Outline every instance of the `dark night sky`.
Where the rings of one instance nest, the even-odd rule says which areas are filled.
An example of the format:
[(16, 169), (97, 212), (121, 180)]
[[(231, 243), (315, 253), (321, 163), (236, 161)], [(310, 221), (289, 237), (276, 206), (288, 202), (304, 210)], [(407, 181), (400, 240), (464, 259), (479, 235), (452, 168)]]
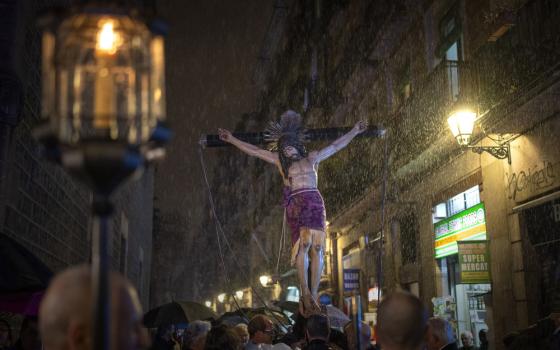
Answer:
[[(167, 108), (168, 120), (175, 134), (174, 139), (167, 149), (168, 153), (166, 160), (159, 165), (156, 177), (156, 204), (163, 216), (177, 213), (186, 219), (188, 227), (161, 242), (163, 250), (169, 252), (166, 257), (171, 268), (170, 280), (189, 279), (191, 262), (189, 252), (193, 247), (192, 241), (200, 231), (199, 221), (207, 200), (197, 153), (198, 139), (202, 133), (215, 133), (218, 127), (232, 128), (243, 113), (255, 111), (257, 90), (251, 80), (272, 12), (274, 0), (245, 0), (241, 1), (201, 0), (192, 1), (164, 0), (157, 3), (161, 15), (170, 25), (170, 32), (166, 40), (167, 74)], [(206, 158), (211, 158), (212, 152), (206, 151)], [(158, 270), (158, 257), (153, 265)], [(189, 291), (168, 291), (181, 294)]]

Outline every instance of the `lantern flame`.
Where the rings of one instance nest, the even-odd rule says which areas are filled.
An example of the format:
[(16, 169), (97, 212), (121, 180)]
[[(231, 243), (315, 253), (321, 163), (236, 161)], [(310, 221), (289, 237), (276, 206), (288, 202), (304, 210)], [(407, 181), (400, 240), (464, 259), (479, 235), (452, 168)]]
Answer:
[(97, 38), (97, 49), (104, 53), (111, 54), (115, 54), (117, 49), (117, 35), (114, 30), (114, 25), (112, 21), (108, 21), (103, 24), (101, 29), (98, 33)]

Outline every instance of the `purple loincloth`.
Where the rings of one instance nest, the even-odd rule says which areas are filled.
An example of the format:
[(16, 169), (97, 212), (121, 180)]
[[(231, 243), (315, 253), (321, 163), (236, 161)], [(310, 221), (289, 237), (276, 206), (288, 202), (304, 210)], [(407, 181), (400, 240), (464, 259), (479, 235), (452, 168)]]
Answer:
[(289, 187), (284, 187), (283, 191), (284, 199), (283, 205), (286, 210), (286, 219), (291, 230), (292, 246), (296, 243), (299, 238), (301, 228), (306, 228), (325, 231), (326, 213), (323, 198), (317, 189), (300, 189), (292, 192)]

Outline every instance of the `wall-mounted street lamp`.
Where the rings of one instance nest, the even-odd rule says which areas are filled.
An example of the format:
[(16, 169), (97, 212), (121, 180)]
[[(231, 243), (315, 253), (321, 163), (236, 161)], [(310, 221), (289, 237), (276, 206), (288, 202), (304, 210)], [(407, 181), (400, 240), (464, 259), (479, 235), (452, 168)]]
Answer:
[(92, 349), (109, 349), (110, 309), (110, 293), (108, 245), (112, 206), (109, 198), (119, 185), (134, 174), (138, 174), (152, 161), (163, 156), (163, 145), (169, 140), (170, 132), (162, 124), (165, 117), (164, 42), (166, 25), (142, 8), (125, 6), (122, 1), (86, 1), (62, 11), (53, 9), (38, 19), (43, 31), (42, 42), (42, 111), (43, 123), (34, 130), (36, 138), (44, 145), (46, 157), (60, 165), (72, 175), (89, 186), (93, 192), (94, 234), (95, 240), (92, 263), (94, 310)]
[(235, 294), (237, 298), (238, 299), (242, 299), (244, 295), (244, 294), (243, 290), (239, 290), (235, 292)]
[(497, 146), (471, 146), (471, 142), (475, 124), (477, 121), (477, 114), (475, 110), (465, 102), (458, 102), (452, 110), (447, 120), (450, 129), (460, 146), (472, 149), (473, 152), (480, 154), (486, 152), (499, 159), (508, 159), (508, 163), (511, 163), (511, 158), (510, 145), (509, 141), (501, 143), (497, 143)]
[(206, 301), (205, 302), (205, 306), (209, 308), (211, 308), (212, 304), (212, 302), (208, 300)]
[(217, 298), (220, 303), (224, 303), (226, 295), (225, 293), (222, 293), (218, 295)]

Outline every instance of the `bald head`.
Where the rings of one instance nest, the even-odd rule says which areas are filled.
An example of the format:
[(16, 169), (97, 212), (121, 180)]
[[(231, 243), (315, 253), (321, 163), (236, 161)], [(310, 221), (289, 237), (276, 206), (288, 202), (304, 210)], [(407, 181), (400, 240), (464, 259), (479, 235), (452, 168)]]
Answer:
[(417, 297), (412, 294), (403, 292), (395, 292), (386, 297), (380, 304), (378, 308), (376, 331), (379, 342), (383, 349), (392, 350), (413, 350), (420, 349), (423, 344), (424, 337), (426, 333), (427, 325), (427, 313), (422, 303)]
[[(91, 349), (92, 309), (91, 270), (89, 266), (80, 266), (68, 269), (57, 275), (51, 283), (40, 306), (39, 319), (39, 325), (43, 340), (45, 350), (58, 349)], [(111, 273), (111, 340), (112, 348), (121, 349), (138, 349), (144, 346), (146, 341), (141, 324), (142, 311), (137, 295), (133, 287), (119, 273)]]

